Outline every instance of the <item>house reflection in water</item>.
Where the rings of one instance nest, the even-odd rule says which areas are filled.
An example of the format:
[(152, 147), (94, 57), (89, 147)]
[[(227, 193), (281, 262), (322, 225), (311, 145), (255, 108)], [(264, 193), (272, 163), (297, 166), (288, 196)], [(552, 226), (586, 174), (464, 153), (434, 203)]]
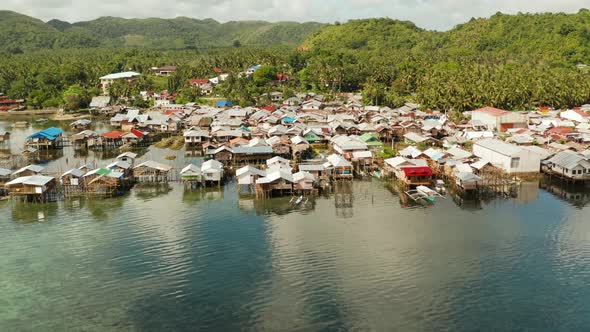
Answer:
[(517, 196), (514, 201), (519, 204), (526, 204), (538, 200), (539, 196), (539, 184), (538, 180), (533, 182), (523, 182), (520, 186), (517, 191)]
[(345, 182), (337, 181), (334, 185), (334, 199), (336, 211), (336, 215), (340, 217), (348, 218), (353, 217), (353, 197), (352, 182)]
[(542, 188), (548, 192), (559, 198), (580, 209), (586, 207), (590, 202), (590, 190), (587, 186), (581, 185), (567, 185), (558, 181), (547, 181), (542, 184)]

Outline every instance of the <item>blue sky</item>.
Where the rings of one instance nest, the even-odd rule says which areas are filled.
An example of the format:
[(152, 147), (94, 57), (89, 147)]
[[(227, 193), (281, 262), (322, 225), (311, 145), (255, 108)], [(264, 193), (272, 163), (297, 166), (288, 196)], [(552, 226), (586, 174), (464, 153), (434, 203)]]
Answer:
[(168, 18), (180, 16), (199, 18), (212, 18), (223, 22), (232, 20), (305, 21), (334, 22), (356, 18), (379, 17), (388, 17), (405, 20), (411, 20), (421, 27), (429, 29), (446, 30), (473, 17), (487, 17), (499, 11), (506, 13), (529, 12), (562, 12), (573, 13), (582, 8), (590, 8), (590, 0), (431, 0), (278, 0), (125, 0), (102, 0), (98, 2), (94, 0), (3, 0), (0, 9), (13, 10), (45, 20), (56, 18), (71, 22), (94, 19), (100, 16), (114, 16), (131, 18), (160, 17)]

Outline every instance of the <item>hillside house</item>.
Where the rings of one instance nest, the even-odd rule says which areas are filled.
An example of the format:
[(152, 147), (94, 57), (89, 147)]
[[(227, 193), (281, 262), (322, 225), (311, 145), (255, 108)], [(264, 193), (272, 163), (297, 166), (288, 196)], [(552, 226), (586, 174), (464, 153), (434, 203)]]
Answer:
[(142, 75), (136, 72), (130, 71), (126, 72), (115, 73), (107, 75), (100, 77), (101, 87), (104, 95), (108, 95), (109, 91), (109, 87), (116, 81), (120, 80), (124, 80), (128, 82), (132, 82), (139, 78)]
[(176, 66), (171, 65), (167, 65), (165, 66), (152, 68), (153, 71), (156, 76), (161, 76), (166, 77), (170, 76), (176, 72), (177, 68)]

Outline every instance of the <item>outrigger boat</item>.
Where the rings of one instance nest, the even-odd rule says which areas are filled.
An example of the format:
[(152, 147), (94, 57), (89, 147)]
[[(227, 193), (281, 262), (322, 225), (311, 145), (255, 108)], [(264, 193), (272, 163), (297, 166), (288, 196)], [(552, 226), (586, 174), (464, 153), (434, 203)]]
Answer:
[(298, 198), (296, 199), (298, 200), (293, 201), (295, 198), (295, 196), (294, 196), (291, 198), (290, 203), (292, 203), (294, 207), (295, 206), (299, 205), (303, 200), (303, 195)]
[(414, 190), (410, 190), (405, 192), (413, 201), (419, 202), (434, 203), (436, 200), (436, 198), (445, 198), (436, 191), (429, 188), (425, 186), (419, 186)]

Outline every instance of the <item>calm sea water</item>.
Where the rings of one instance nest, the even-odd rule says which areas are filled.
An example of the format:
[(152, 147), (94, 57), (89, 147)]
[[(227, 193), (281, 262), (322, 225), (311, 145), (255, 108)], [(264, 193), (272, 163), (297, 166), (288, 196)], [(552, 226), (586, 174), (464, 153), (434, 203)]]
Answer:
[[(63, 202), (38, 205), (0, 201), (0, 331), (233, 331), (237, 330), (302, 331), (580, 331), (590, 330), (590, 224), (587, 192), (581, 188), (564, 190), (557, 186), (524, 185), (517, 199), (502, 199), (485, 202), (460, 202), (448, 197), (427, 208), (409, 205), (379, 181), (358, 181), (294, 209), (288, 199), (255, 200), (239, 196), (233, 183), (219, 190), (185, 191), (181, 185), (135, 189), (125, 197), (103, 200), (70, 199)], [(188, 161), (180, 151), (178, 164)], [(48, 166), (59, 165), (65, 156)]]

